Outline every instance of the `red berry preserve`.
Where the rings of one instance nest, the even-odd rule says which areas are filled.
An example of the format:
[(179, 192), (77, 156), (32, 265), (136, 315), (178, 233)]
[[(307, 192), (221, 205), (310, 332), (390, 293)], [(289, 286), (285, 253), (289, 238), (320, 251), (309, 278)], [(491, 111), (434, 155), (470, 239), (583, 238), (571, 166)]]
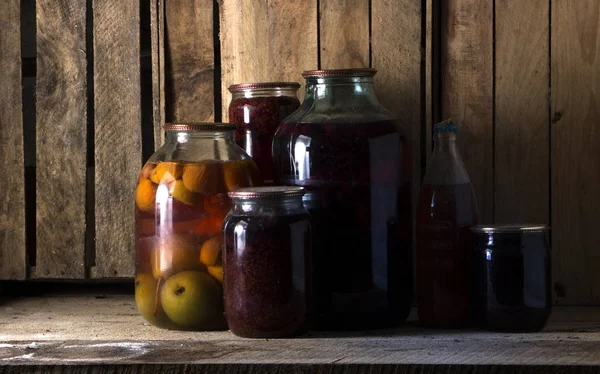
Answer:
[(316, 309), (315, 320), (317, 329), (343, 330), (386, 327), (398, 324), (408, 316), (412, 302), (411, 185), (411, 146), (404, 130), (393, 115), (380, 104), (375, 94), (373, 83), (374, 69), (333, 70), (306, 71), (302, 74), (306, 79), (306, 99), (298, 110), (283, 121), (274, 137), (273, 150), (276, 183), (305, 187), (304, 204), (311, 214), (313, 233), (312, 252)]
[(418, 312), (420, 322), (428, 326), (448, 328), (469, 326), (470, 322), (470, 282), (471, 252), (473, 248), (473, 238), (470, 228), (479, 222), (476, 199), (467, 173), (456, 145), (457, 126), (446, 120), (434, 127), (435, 145), (431, 161), (420, 191), (417, 206), (416, 230), (417, 234), (417, 290)]

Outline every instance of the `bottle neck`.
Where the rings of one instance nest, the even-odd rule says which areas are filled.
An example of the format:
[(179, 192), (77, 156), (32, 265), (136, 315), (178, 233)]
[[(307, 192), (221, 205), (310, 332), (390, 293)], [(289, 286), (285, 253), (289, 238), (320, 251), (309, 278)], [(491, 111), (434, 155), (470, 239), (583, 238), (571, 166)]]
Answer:
[(457, 136), (455, 132), (439, 132), (434, 135), (434, 147), (426, 175), (423, 184), (446, 185), (451, 185), (469, 183), (471, 182), (463, 162), (457, 144)]
[(456, 140), (457, 140), (456, 133), (452, 132), (440, 132), (435, 134), (434, 139), (434, 148), (433, 153), (443, 153), (448, 155), (452, 157), (456, 157), (461, 158), (457, 147)]
[(279, 197), (275, 198), (245, 199), (233, 199), (233, 206), (232, 213), (240, 215), (289, 215), (306, 213), (302, 200), (302, 197)]
[(325, 105), (338, 107), (359, 105), (367, 103), (374, 105), (380, 105), (375, 92), (373, 81), (373, 77), (311, 77), (306, 79), (306, 85), (305, 100), (316, 105)]

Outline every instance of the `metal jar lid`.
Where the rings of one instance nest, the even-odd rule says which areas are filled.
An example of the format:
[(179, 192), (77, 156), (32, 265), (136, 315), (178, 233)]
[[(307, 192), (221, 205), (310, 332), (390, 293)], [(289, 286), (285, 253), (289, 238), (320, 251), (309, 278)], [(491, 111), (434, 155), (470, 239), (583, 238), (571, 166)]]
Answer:
[(300, 84), (296, 82), (259, 82), (255, 83), (247, 83), (233, 84), (228, 87), (229, 92), (234, 92), (255, 89), (296, 89), (300, 88)]
[(301, 197), (305, 194), (305, 190), (303, 187), (289, 186), (271, 186), (267, 187), (253, 187), (243, 188), (227, 193), (233, 199), (251, 199), (274, 198)]
[(302, 72), (302, 76), (305, 78), (315, 78), (338, 77), (372, 77), (376, 74), (377, 70), (372, 68), (355, 68), (353, 69), (333, 69), (311, 70), (307, 70)]
[(491, 225), (478, 225), (471, 228), (472, 231), (476, 233), (538, 233), (542, 233), (550, 231), (550, 227), (546, 225), (542, 224), (493, 224)]
[(236, 125), (228, 123), (165, 123), (162, 128), (166, 131), (231, 131), (236, 130)]

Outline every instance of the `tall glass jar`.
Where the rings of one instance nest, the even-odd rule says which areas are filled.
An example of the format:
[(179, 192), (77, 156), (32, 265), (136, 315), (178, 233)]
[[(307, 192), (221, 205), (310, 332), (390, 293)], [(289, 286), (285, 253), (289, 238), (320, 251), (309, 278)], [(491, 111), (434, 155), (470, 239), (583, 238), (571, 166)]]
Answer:
[(394, 115), (382, 107), (376, 96), (373, 83), (374, 69), (306, 70), (303, 75), (306, 79), (306, 98), (299, 110), (285, 119), (279, 127), (274, 139), (273, 147), (276, 183), (301, 186), (308, 190), (303, 200), (313, 219), (313, 247), (314, 285), (316, 301), (316, 327), (320, 329), (354, 329), (393, 326), (408, 317), (412, 301), (411, 156), (407, 134)]
[(236, 141), (255, 161), (267, 186), (273, 182), (272, 145), (273, 136), (281, 120), (295, 111), (300, 105), (297, 95), (297, 91), (300, 86), (297, 82), (263, 82), (259, 83), (250, 83), (236, 84), (229, 86), (229, 90), (232, 94), (232, 99), (229, 108), (229, 122), (237, 124)]
[(236, 335), (251, 338), (278, 338), (294, 336), (307, 331), (309, 327), (311, 307), (310, 238), (311, 230), (309, 215), (302, 202), (304, 191), (301, 187), (273, 186), (269, 187), (245, 188), (229, 193), (234, 205), (226, 220), (224, 227), (225, 243), (224, 261), (225, 279), (225, 309), (230, 330)]
[(135, 199), (136, 237), (136, 264), (135, 297), (139, 311), (146, 320), (154, 325), (165, 328), (191, 330), (210, 330), (227, 328), (223, 312), (222, 224), (232, 205), (226, 193), (242, 187), (252, 186), (260, 183), (256, 166), (250, 157), (235, 144), (233, 134), (236, 126), (227, 124), (165, 124), (166, 142), (146, 163), (139, 176)]

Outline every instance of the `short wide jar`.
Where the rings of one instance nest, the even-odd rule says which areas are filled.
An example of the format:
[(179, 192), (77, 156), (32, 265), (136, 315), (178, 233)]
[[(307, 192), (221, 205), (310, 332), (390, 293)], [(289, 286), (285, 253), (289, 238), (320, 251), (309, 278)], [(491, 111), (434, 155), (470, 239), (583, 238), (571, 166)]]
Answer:
[(230, 330), (238, 336), (252, 338), (280, 338), (298, 335), (307, 331), (310, 323), (311, 308), (310, 245), (311, 226), (309, 220), (309, 215), (302, 202), (304, 189), (300, 187), (275, 187), (245, 188), (229, 193), (233, 201), (233, 207), (226, 219), (224, 226), (225, 244), (224, 261), (225, 312)]
[(548, 239), (549, 228), (543, 225), (488, 225), (472, 227), (472, 231), (475, 233), (476, 241), (472, 264), (472, 291), (473, 313), (476, 323), (484, 329), (517, 332), (540, 331), (545, 325), (551, 312), (551, 273), (550, 250)]

